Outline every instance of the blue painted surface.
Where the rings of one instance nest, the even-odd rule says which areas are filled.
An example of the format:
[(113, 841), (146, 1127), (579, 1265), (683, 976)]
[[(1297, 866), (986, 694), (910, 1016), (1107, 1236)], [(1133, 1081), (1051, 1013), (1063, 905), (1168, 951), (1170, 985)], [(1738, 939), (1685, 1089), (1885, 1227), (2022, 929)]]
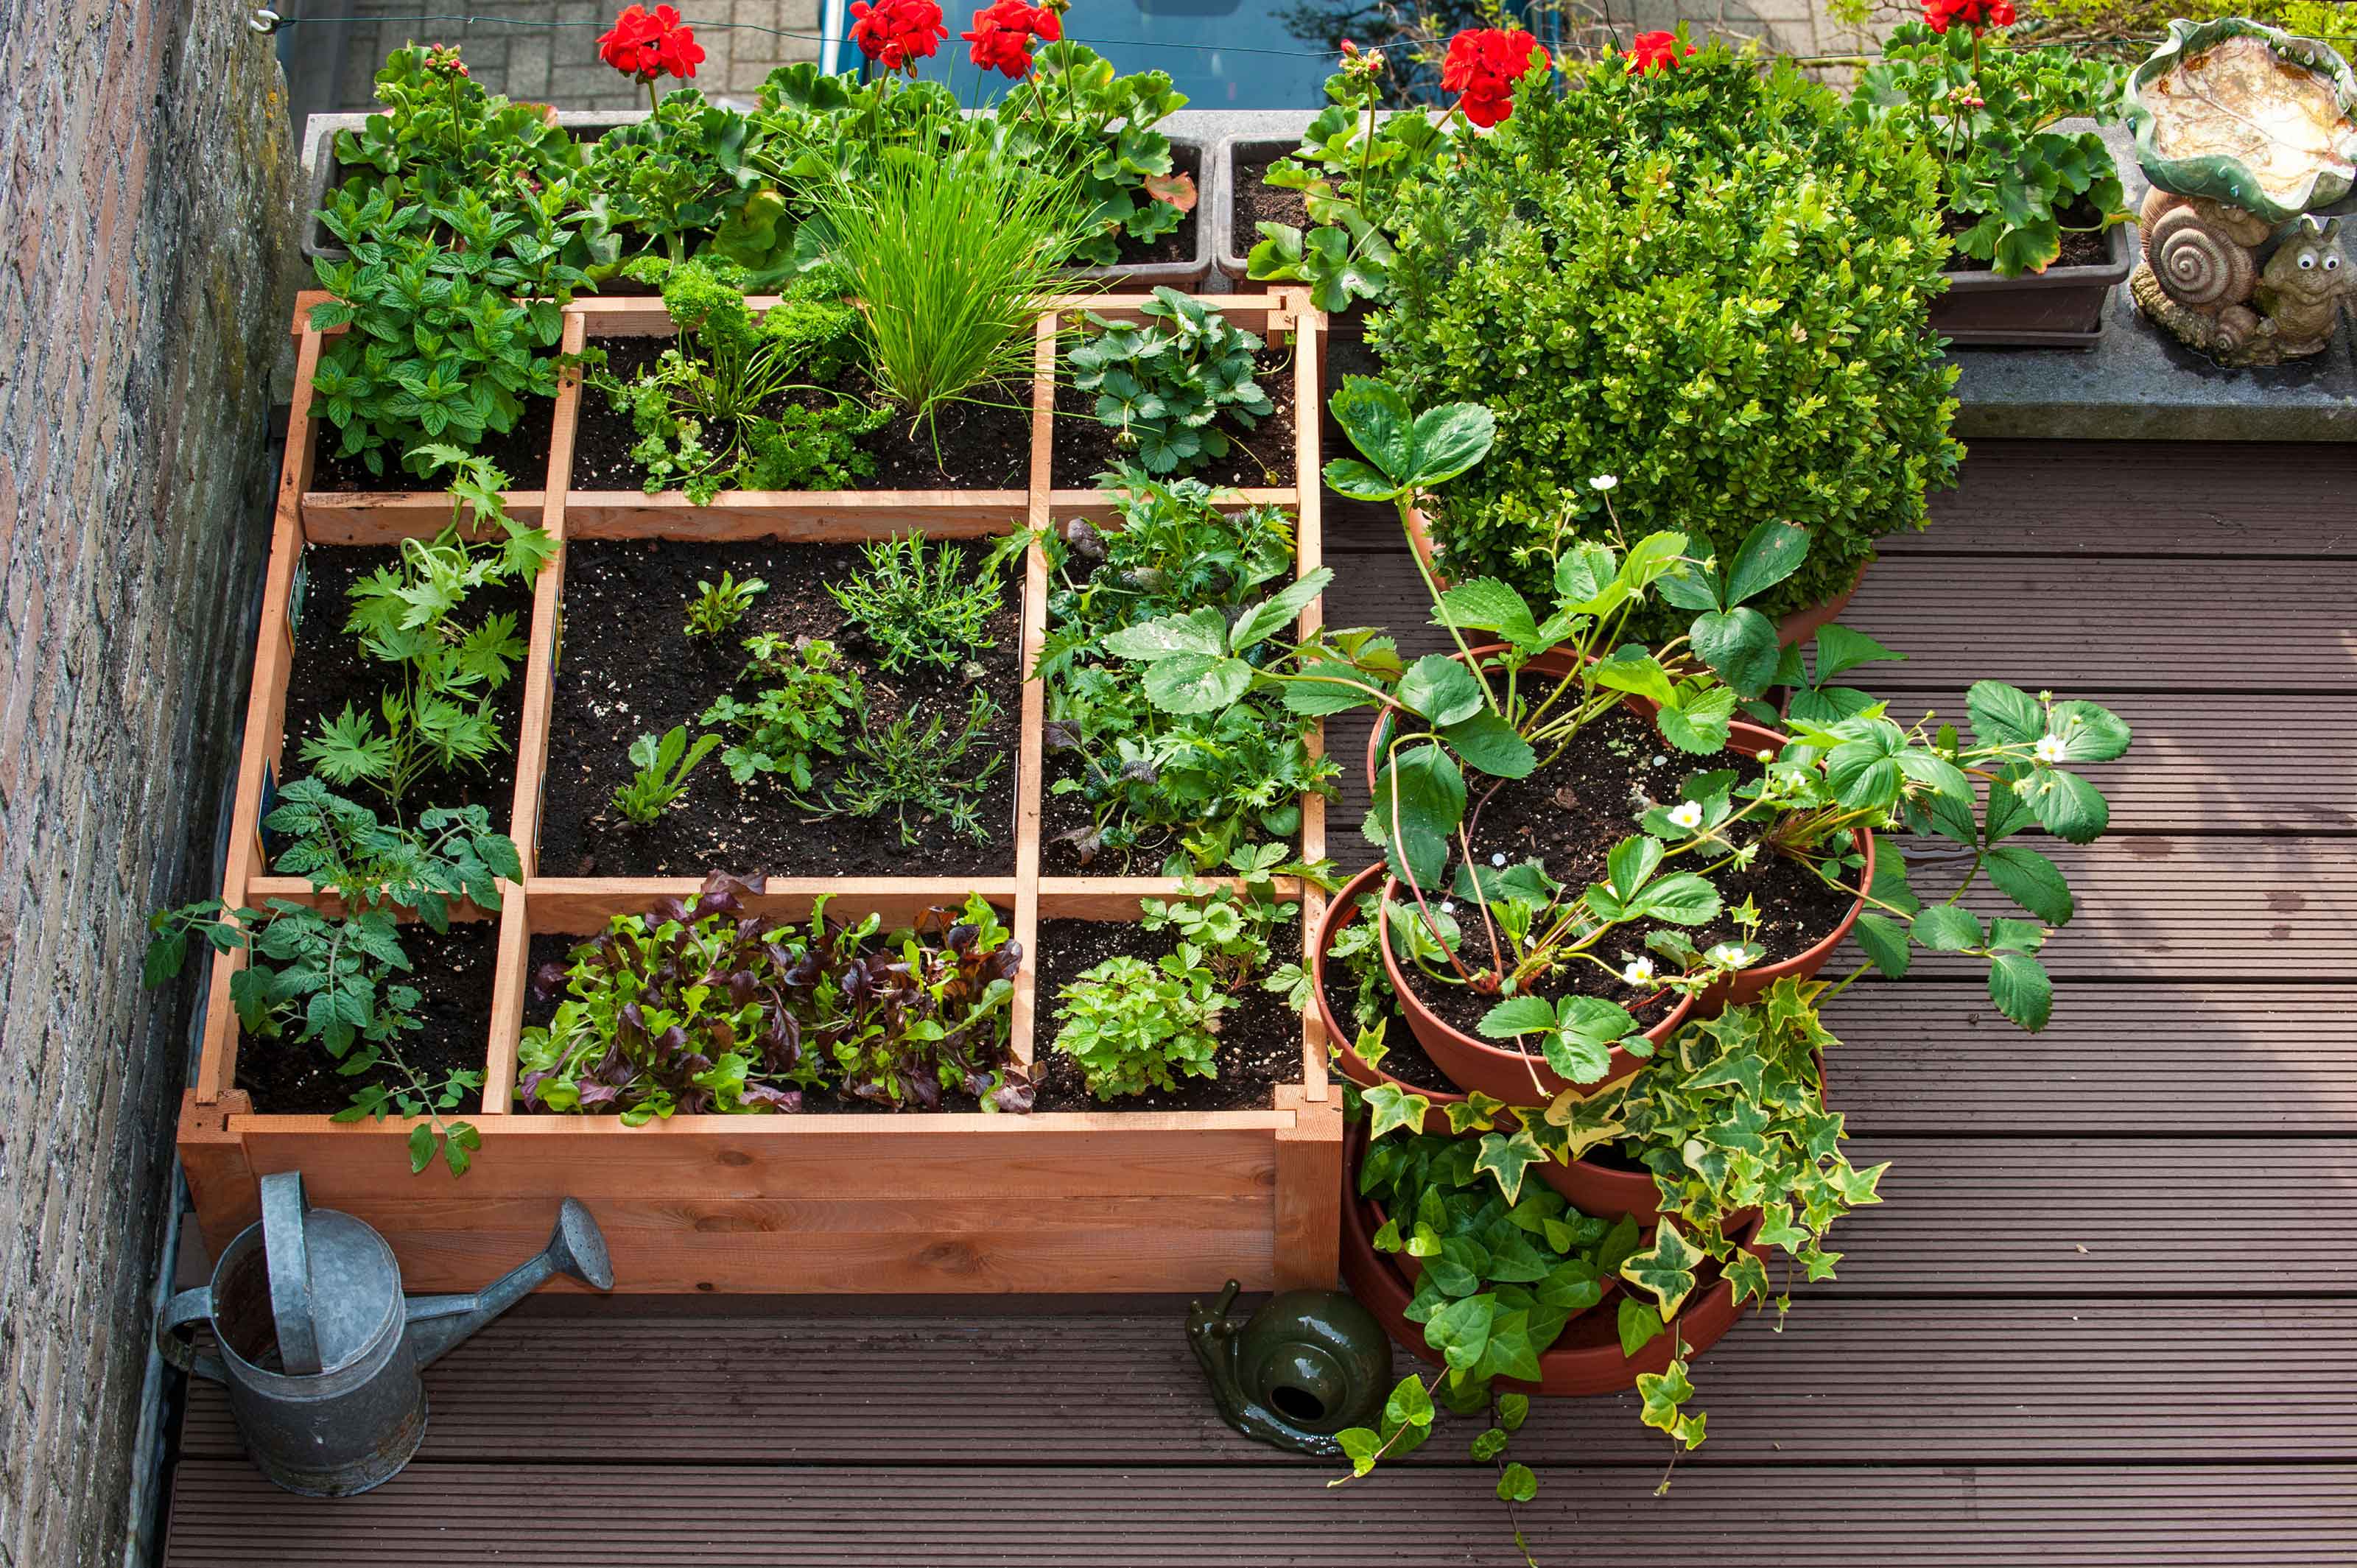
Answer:
[[(1304, 42), (1287, 31), (1281, 17), (1282, 5), (1266, 0), (1094, 0), (1066, 14), (1070, 38), (1096, 50), (1124, 73), (1159, 69), (1168, 73), (1195, 110), (1314, 108), (1323, 102), (1322, 84), (1333, 69), (1333, 57), (1319, 45)], [(923, 76), (948, 83), (967, 104), (994, 100), (1008, 84), (1006, 78), (981, 73), (967, 56), (968, 47), (957, 35), (967, 27), (970, 9), (960, 4), (945, 5), (951, 34), (936, 58), (924, 63)]]

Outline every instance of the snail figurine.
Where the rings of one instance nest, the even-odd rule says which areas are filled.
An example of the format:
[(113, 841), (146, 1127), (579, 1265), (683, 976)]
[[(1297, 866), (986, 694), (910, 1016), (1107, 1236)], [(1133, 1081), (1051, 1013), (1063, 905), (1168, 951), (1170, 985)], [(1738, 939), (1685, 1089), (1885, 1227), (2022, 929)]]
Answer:
[(1338, 1434), (1352, 1426), (1376, 1426), (1391, 1388), (1392, 1348), (1387, 1332), (1368, 1310), (1346, 1293), (1322, 1290), (1291, 1290), (1275, 1294), (1239, 1326), (1228, 1316), (1240, 1286), (1231, 1279), (1213, 1304), (1191, 1303), (1187, 1326), (1188, 1338), (1211, 1384), (1214, 1402), (1227, 1423), (1248, 1439), (1329, 1458), (1341, 1453)]
[(2293, 220), (2263, 267), (2258, 255), (2276, 231), (2261, 217), (2207, 198), (2177, 196), (2156, 188), (2148, 194), (2140, 215), (2145, 259), (2130, 278), (2130, 290), (2141, 310), (2181, 341), (2231, 368), (2272, 366), (2321, 352), (2329, 347), (2345, 301), (2357, 292), (2357, 270), (2346, 265), (2338, 247), (2339, 220), (2303, 215)]

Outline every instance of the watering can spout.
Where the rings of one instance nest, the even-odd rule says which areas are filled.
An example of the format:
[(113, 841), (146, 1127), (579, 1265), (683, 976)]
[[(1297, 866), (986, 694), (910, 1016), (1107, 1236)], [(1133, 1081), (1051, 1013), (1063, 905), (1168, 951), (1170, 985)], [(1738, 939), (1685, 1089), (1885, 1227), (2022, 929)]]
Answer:
[(406, 1304), (410, 1340), (418, 1365), (428, 1365), (483, 1327), (556, 1273), (564, 1273), (601, 1291), (612, 1289), (614, 1278), (606, 1242), (595, 1219), (577, 1199), (565, 1198), (550, 1241), (544, 1251), (483, 1290), (471, 1294), (413, 1297)]

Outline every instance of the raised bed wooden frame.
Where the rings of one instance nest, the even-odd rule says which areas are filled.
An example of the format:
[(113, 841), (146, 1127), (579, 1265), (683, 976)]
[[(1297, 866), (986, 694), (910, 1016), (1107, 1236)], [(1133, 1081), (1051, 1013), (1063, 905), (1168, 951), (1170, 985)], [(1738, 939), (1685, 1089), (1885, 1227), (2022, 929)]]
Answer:
[[(1061, 318), (1080, 308), (1134, 317), (1148, 295), (1059, 299), (1038, 329), (1030, 482), (1023, 492), (868, 492), (729, 497), (700, 509), (677, 497), (569, 490), (579, 383), (569, 372), (560, 392), (540, 516), (560, 549), (536, 585), (511, 831), (525, 855), (524, 885), (503, 888), (499, 961), (475, 1168), (409, 1175), (405, 1122), (338, 1124), (323, 1115), (261, 1115), (235, 1086), (238, 1034), (227, 987), (237, 959), (215, 961), (199, 1078), (185, 1098), (178, 1141), (205, 1242), (216, 1250), (258, 1214), (258, 1176), (299, 1167), (316, 1202), (359, 1215), (389, 1235), (412, 1289), (469, 1289), (542, 1243), (560, 1197), (581, 1197), (602, 1221), (623, 1291), (856, 1294), (1206, 1292), (1232, 1275), (1251, 1289), (1332, 1283), (1338, 1265), (1342, 1122), (1321, 1026), (1304, 1019), (1301, 1071), (1267, 1110), (1202, 1112), (880, 1113), (685, 1117), (635, 1130), (608, 1119), (519, 1113), (511, 1107), (532, 936), (590, 931), (694, 880), (554, 878), (538, 875), (537, 835), (567, 540), (585, 538), (859, 540), (920, 528), (932, 537), (972, 537), (1049, 522), (1102, 504), (1094, 493), (1051, 490), (1055, 349)], [(306, 882), (267, 875), (258, 829), (264, 792), (278, 761), (291, 642), (286, 614), (296, 564), (307, 543), (371, 543), (436, 531), (448, 516), (442, 495), (326, 498), (307, 491), (313, 446), (308, 389), (320, 342), (297, 310), (298, 371), (224, 896), (234, 906), (277, 896), (313, 900)], [(1176, 892), (1165, 879), (1039, 875), (1041, 687), (1025, 683), (1012, 878), (770, 878), (766, 903), (799, 915), (818, 892), (899, 921), (976, 890), (1005, 909), (1029, 952), (1042, 918), (1135, 919), (1138, 897)], [(1212, 301), (1273, 342), (1293, 337), (1297, 484), (1242, 494), (1297, 511), (1300, 574), (1319, 565), (1318, 370), (1323, 318), (1293, 290)], [(664, 329), (659, 304), (586, 300), (567, 308), (566, 349), (597, 334)], [(1014, 1005), (1016, 1049), (1027, 1061), (1053, 1031), (1027, 962)], [(1035, 546), (1028, 559), (1022, 621), (1027, 670), (1045, 638), (1047, 563)], [(1302, 853), (1323, 855), (1324, 801), (1304, 801)], [(1317, 888), (1286, 884), (1308, 933), (1323, 906)]]

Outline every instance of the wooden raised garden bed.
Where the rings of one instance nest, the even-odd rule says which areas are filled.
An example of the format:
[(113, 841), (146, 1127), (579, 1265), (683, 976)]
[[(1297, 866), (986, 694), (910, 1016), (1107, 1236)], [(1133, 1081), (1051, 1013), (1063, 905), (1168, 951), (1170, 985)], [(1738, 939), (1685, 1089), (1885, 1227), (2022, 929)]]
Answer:
[[(357, 1214), (388, 1234), (413, 1290), (468, 1289), (542, 1243), (559, 1197), (583, 1198), (605, 1229), (623, 1291), (780, 1293), (1203, 1292), (1232, 1275), (1253, 1289), (1332, 1283), (1338, 1264), (1342, 1121), (1321, 1026), (1303, 1021), (1298, 1071), (1274, 1087), (1266, 1108), (1211, 1111), (1039, 1110), (1028, 1115), (866, 1112), (682, 1117), (633, 1129), (608, 1117), (526, 1113), (513, 1099), (534, 937), (584, 936), (665, 896), (690, 893), (701, 877), (552, 876), (541, 863), (543, 793), (563, 626), (566, 543), (587, 540), (850, 542), (920, 531), (936, 539), (987, 536), (1094, 507), (1093, 493), (1053, 491), (1055, 317), (1040, 324), (1028, 484), (1021, 490), (734, 496), (697, 509), (680, 497), (570, 489), (582, 392), (571, 373), (557, 402), (542, 522), (561, 547), (535, 585), (511, 820), (526, 880), (503, 889), (481, 1104), (467, 1112), (482, 1137), (470, 1172), (410, 1174), (407, 1122), (337, 1123), (325, 1114), (257, 1114), (238, 1082), (239, 1029), (228, 990), (236, 958), (216, 960), (199, 1076), (184, 1104), (178, 1139), (205, 1242), (216, 1250), (257, 1216), (259, 1176), (299, 1167), (315, 1203)], [(1000, 908), (1026, 950), (1014, 1007), (1015, 1052), (1027, 1062), (1054, 1036), (1053, 999), (1033, 993), (1043, 920), (1135, 921), (1140, 896), (1170, 896), (1178, 885), (1161, 878), (1040, 875), (1041, 686), (1024, 682), (1009, 874), (963, 876), (770, 876), (759, 908), (797, 917), (823, 892), (845, 917), (872, 909), (895, 924), (976, 891)], [(295, 575), (307, 545), (433, 533), (448, 517), (444, 498), (313, 505), (308, 380), (320, 339), (297, 325), (303, 343), (224, 897), (232, 904), (312, 897), (305, 881), (265, 876), (259, 823), (280, 758)], [(1287, 372), (1297, 408), (1316, 408), (1318, 316), (1287, 291), (1216, 301), (1232, 320), (1295, 350)], [(1297, 420), (1291, 482), (1248, 494), (1297, 511), (1297, 573), (1319, 564), (1318, 425)], [(657, 301), (587, 301), (569, 308), (566, 338), (663, 331), (669, 325)], [(1024, 574), (1020, 625), (1026, 670), (1045, 637), (1047, 563), (1035, 546)], [(1323, 800), (1304, 801), (1300, 853), (1323, 855)], [(1323, 902), (1315, 889), (1286, 882), (1279, 897), (1303, 905), (1298, 931), (1313, 931)], [(1060, 308), (1135, 315), (1144, 295), (1060, 301)]]

